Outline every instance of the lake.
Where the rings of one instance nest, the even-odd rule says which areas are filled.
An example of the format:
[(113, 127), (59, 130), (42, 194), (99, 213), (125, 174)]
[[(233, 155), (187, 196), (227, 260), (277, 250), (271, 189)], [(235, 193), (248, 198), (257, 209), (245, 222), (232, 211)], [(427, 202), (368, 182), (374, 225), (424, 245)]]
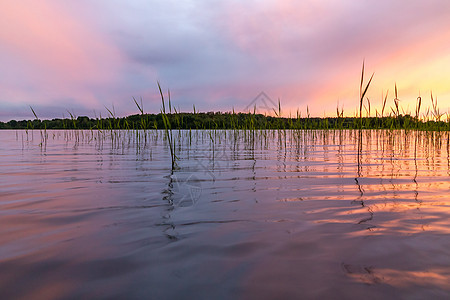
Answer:
[(134, 299), (329, 299), (448, 299), (450, 295), (450, 157), (449, 133), (404, 131), (340, 130), (172, 131), (177, 166), (173, 169), (165, 131), (30, 131), (0, 131), (0, 295), (2, 299), (96, 299), (111, 298)]

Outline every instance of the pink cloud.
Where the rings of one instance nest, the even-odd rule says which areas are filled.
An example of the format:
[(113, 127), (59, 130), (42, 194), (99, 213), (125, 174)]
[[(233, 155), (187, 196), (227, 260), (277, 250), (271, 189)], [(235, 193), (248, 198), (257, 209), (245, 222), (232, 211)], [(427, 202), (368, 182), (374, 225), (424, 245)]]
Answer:
[(393, 89), (397, 82), (403, 106), (412, 105), (420, 91), (422, 95), (428, 95), (431, 89), (438, 96), (443, 107), (449, 107), (450, 87), (450, 60), (447, 50), (450, 45), (450, 36), (445, 29), (450, 26), (450, 2), (441, 0), (420, 1), (410, 0), (406, 6), (404, 1), (371, 0), (367, 1), (213, 1), (197, 1), (195, 5), (173, 1), (159, 2), (154, 6), (147, 3), (68, 1), (4, 1), (0, 2), (0, 63), (3, 69), (0, 75), (1, 100), (7, 99), (6, 105), (37, 104), (67, 107), (67, 103), (98, 110), (114, 105), (118, 111), (133, 112), (134, 106), (130, 98), (143, 96), (149, 111), (158, 111), (159, 103), (156, 79), (173, 91), (174, 101), (189, 109), (193, 105), (202, 104), (205, 110), (227, 110), (243, 106), (261, 91), (265, 91), (274, 99), (280, 98), (285, 111), (305, 110), (308, 104), (312, 115), (334, 115), (338, 101), (352, 115), (358, 105), (359, 78), (362, 61), (366, 61), (367, 76), (376, 72), (368, 95), (375, 107), (381, 104), (381, 90)]
[[(105, 85), (115, 82), (118, 77), (117, 66), (123, 59), (118, 51), (108, 43), (104, 36), (100, 36), (85, 23), (65, 8), (56, 2), (40, 1), (6, 1), (0, 3), (0, 44), (2, 44), (1, 55), (10, 68), (8, 74), (3, 74), (5, 80), (9, 83), (7, 88), (10, 94), (26, 94), (16, 98), (20, 102), (31, 104), (37, 100), (41, 103), (48, 103), (58, 98), (76, 98), (82, 104), (94, 107), (100, 103), (90, 87)], [(28, 87), (30, 94), (25, 93)]]
[[(221, 7), (220, 17), (216, 17), (218, 27), (228, 40), (239, 51), (246, 54), (253, 65), (248, 63), (247, 68), (256, 67), (255, 77), (248, 80), (265, 83), (265, 89), (273, 91), (284, 98), (286, 108), (293, 111), (299, 107), (304, 111), (307, 104), (314, 114), (321, 116), (325, 114), (334, 115), (338, 101), (351, 116), (358, 106), (359, 81), (362, 59), (366, 59), (366, 77), (372, 72), (376, 73), (368, 95), (376, 105), (381, 106), (381, 91), (394, 90), (394, 83), (397, 82), (403, 97), (402, 103), (405, 107), (414, 105), (419, 90), (434, 90), (442, 95), (450, 94), (450, 86), (443, 83), (450, 75), (450, 65), (446, 53), (450, 43), (450, 38), (444, 29), (450, 26), (448, 11), (449, 5), (442, 1), (435, 1), (431, 4), (425, 4), (420, 1), (410, 1), (406, 7), (402, 1), (371, 1), (365, 4), (345, 1), (323, 1), (281, 2), (263, 1), (256, 6), (247, 2), (230, 2)], [(441, 101), (446, 108), (450, 102)], [(393, 98), (392, 92), (389, 101)]]

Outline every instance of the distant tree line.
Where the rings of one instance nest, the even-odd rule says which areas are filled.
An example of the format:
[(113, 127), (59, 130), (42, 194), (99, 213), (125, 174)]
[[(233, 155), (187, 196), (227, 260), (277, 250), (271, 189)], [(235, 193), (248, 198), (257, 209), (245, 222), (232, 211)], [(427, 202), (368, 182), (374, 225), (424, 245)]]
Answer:
[[(355, 117), (305, 118), (300, 117), (294, 118), (275, 117), (252, 113), (208, 112), (204, 113), (166, 113), (171, 129), (355, 129), (359, 128), (374, 129), (408, 129), (431, 130), (450, 130), (450, 123), (443, 121), (422, 121), (409, 115), (403, 115), (384, 117), (375, 117), (359, 118)], [(138, 114), (120, 118), (116, 117), (100, 118), (90, 118), (86, 116), (73, 117), (63, 119), (41, 120), (37, 118), (33, 120), (28, 120), (0, 122), (0, 129), (97, 129), (101, 130), (110, 129), (165, 129), (163, 114)]]

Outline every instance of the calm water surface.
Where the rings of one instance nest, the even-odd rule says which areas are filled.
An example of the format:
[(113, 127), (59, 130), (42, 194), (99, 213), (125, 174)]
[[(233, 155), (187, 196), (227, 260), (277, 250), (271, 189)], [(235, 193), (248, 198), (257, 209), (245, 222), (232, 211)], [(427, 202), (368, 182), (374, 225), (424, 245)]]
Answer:
[(448, 299), (450, 295), (450, 150), (448, 133), (420, 133), (400, 131), (191, 131), (172, 132), (176, 143), (177, 167), (172, 173), (170, 154), (163, 131), (132, 132), (50, 131), (0, 131), (0, 297), (20, 299), (136, 298), (159, 299), (275, 299), (304, 298), (327, 299)]

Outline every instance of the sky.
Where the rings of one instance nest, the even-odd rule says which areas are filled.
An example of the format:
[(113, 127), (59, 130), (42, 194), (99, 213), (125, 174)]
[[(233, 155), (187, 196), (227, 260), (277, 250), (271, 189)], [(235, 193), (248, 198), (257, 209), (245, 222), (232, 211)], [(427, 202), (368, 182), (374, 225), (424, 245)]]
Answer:
[(312, 116), (335, 116), (337, 107), (344, 110), (345, 115), (353, 116), (359, 107), (359, 89), (363, 60), (365, 65), (365, 80), (375, 73), (367, 94), (371, 104), (371, 114), (381, 110), (382, 97), (388, 92), (387, 108), (394, 105), (394, 88), (396, 84), (401, 107), (406, 113), (414, 111), (417, 97), (421, 95), (423, 106), (431, 106), (430, 94), (437, 98), (441, 112), (448, 112), (450, 105), (450, 1), (446, 0), (305, 0), (301, 1), (251, 0), (198, 0), (194, 1), (118, 0), (1, 0), (0, 8), (0, 121), (32, 119), (31, 105), (41, 119), (68, 117), (70, 112), (77, 116), (107, 116), (106, 107), (120, 116), (139, 113), (132, 97), (143, 103), (145, 112), (158, 114), (161, 104), (157, 81), (166, 93), (170, 89), (172, 104), (181, 111), (192, 111), (194, 104), (197, 111), (243, 111), (252, 103), (262, 107), (260, 99), (252, 102), (262, 91), (275, 102), (280, 101), (283, 115), (306, 114), (307, 107)]

